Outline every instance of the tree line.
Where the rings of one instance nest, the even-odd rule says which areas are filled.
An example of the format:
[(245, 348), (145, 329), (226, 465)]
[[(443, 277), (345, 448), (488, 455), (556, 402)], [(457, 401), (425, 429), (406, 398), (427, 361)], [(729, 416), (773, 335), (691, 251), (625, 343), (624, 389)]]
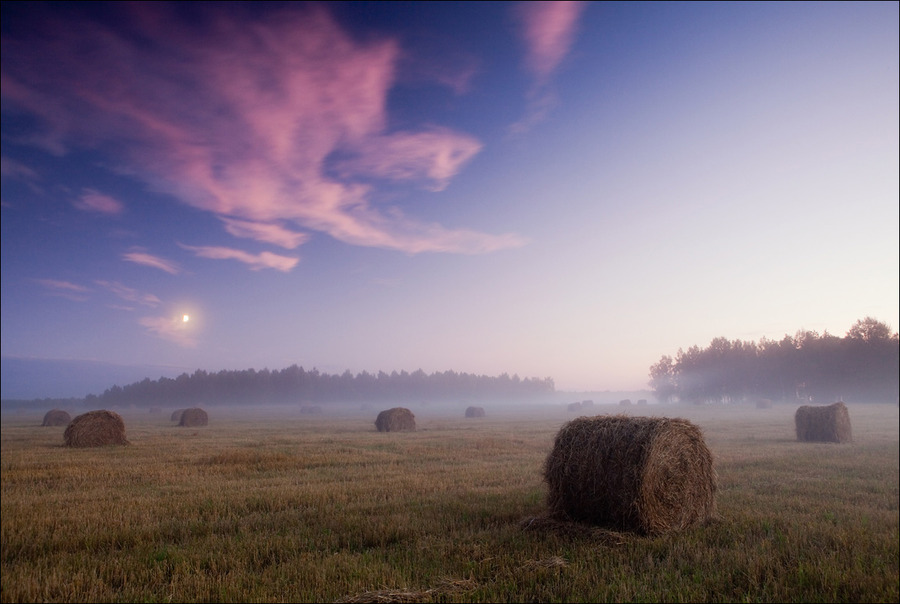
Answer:
[(494, 377), (449, 371), (427, 374), (420, 369), (413, 372), (401, 371), (371, 373), (364, 371), (355, 375), (348, 370), (339, 375), (323, 373), (314, 368), (308, 371), (296, 364), (281, 370), (224, 370), (217, 372), (198, 370), (191, 374), (184, 373), (175, 378), (161, 377), (157, 380), (146, 379), (124, 386), (114, 385), (98, 395), (90, 394), (84, 399), (84, 405), (91, 408), (122, 406), (249, 404), (274, 404), (316, 402), (344, 402), (390, 400), (400, 402), (493, 397), (517, 397), (542, 395), (556, 391), (553, 379), (521, 378), (517, 375), (510, 376), (506, 373)]
[(758, 342), (714, 338), (706, 349), (695, 345), (687, 349), (679, 349), (675, 357), (665, 355), (649, 369), (650, 385), (660, 402), (729, 403), (763, 398), (775, 401), (848, 402), (882, 402), (897, 403), (900, 396), (900, 337), (888, 325), (871, 317), (856, 321), (844, 337), (804, 330), (778, 340), (763, 339)]

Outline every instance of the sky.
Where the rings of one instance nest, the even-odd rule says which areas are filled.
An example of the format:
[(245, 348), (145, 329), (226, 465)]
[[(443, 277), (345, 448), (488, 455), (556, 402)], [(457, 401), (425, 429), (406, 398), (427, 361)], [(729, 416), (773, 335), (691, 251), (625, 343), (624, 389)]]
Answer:
[[(659, 3), (653, 2), (6, 3), (2, 3), (2, 398), (82, 396), (101, 392), (126, 370), (152, 379), (200, 370), (284, 368), (294, 364), (326, 373), (445, 371), (553, 379), (558, 391), (646, 389), (649, 370), (662, 356), (719, 338), (758, 342), (808, 330), (842, 336), (859, 320), (871, 316), (897, 329), (900, 322), (900, 79), (898, 2)], [(94, 391), (81, 380), (90, 367), (97, 374)]]

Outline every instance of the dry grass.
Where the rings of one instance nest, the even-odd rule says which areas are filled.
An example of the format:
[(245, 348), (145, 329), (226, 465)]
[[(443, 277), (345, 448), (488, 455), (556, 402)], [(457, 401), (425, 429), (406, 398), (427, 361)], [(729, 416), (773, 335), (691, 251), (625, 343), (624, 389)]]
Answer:
[(97, 410), (82, 414), (74, 418), (68, 425), (64, 433), (64, 442), (66, 446), (79, 448), (92, 447), (98, 447), (110, 445), (128, 445), (129, 443), (126, 438), (124, 421), (120, 415), (114, 412), (106, 410)]
[(71, 420), (70, 414), (66, 411), (59, 409), (54, 409), (49, 411), (45, 414), (41, 425), (46, 427), (49, 426), (67, 426)]
[(551, 516), (606, 527), (652, 534), (684, 529), (711, 519), (715, 513), (716, 476), (712, 455), (699, 428), (687, 420), (655, 417), (615, 416), (581, 417), (566, 424), (559, 432), (544, 467), (544, 476), (548, 486), (548, 505)]
[(795, 416), (795, 421), (797, 440), (803, 442), (823, 442), (846, 443), (852, 442), (852, 432), (848, 410), (844, 402), (837, 402), (830, 405), (820, 406), (802, 406), (797, 409)]
[(409, 409), (402, 407), (396, 407), (387, 410), (381, 411), (376, 418), (375, 425), (379, 432), (401, 432), (416, 431), (415, 415)]
[(201, 408), (189, 408), (182, 411), (178, 425), (186, 427), (196, 427), (208, 425), (208, 415), (206, 411)]

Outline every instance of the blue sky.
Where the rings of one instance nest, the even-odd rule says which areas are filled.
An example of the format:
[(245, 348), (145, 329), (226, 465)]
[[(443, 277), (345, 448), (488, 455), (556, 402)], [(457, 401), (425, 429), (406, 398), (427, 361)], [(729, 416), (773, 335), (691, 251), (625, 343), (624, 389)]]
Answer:
[[(628, 390), (646, 387), (650, 364), (691, 345), (705, 346), (715, 337), (758, 341), (806, 330), (843, 336), (858, 319), (873, 316), (897, 329), (900, 319), (898, 3), (474, 3), (362, 2), (358, 3), (38, 4), (2, 4), (2, 306), (3, 397), (23, 396), (11, 368), (48, 360), (137, 368), (153, 379), (186, 371), (301, 366), (329, 373), (416, 370), (553, 378), (559, 390)], [(26, 396), (83, 396), (83, 384), (54, 379), (52, 392), (35, 383)]]

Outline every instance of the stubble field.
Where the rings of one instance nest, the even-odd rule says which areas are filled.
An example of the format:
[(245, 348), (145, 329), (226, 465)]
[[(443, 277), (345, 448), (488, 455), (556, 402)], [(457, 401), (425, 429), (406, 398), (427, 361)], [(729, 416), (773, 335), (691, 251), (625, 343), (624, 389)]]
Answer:
[[(169, 412), (121, 411), (131, 445), (84, 449), (62, 447), (64, 427), (40, 427), (43, 413), (2, 416), (2, 602), (488, 602), (705, 601), (728, 602), (898, 602), (898, 406), (889, 404), (849, 405), (854, 438), (851, 444), (798, 443), (794, 431), (794, 406), (777, 405), (772, 408), (665, 406), (629, 407), (628, 414), (687, 418), (702, 428), (718, 474), (717, 519), (707, 525), (655, 537), (532, 521), (546, 512), (542, 466), (560, 426), (577, 416), (558, 406), (499, 407), (484, 402), (485, 418), (463, 418), (463, 410), (416, 408), (416, 433), (378, 433), (373, 423), (379, 407), (326, 409), (321, 416), (302, 415), (294, 408), (274, 413), (210, 409), (207, 427), (181, 428), (169, 420)], [(623, 408), (598, 405), (591, 413), (618, 414)]]

